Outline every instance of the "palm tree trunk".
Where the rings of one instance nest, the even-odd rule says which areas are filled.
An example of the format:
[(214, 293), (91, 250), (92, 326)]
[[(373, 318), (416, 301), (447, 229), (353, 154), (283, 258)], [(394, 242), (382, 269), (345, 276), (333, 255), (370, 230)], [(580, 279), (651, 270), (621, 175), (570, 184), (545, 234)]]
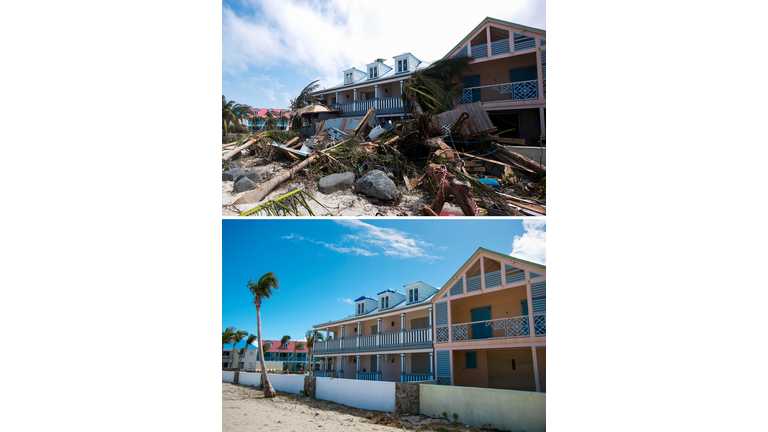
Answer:
[(262, 372), (262, 384), (264, 389), (264, 393), (266, 398), (272, 398), (276, 396), (276, 392), (269, 381), (268, 375), (266, 372), (266, 366), (265, 366), (263, 349), (261, 333), (261, 327), (260, 306), (257, 306), (257, 333), (259, 345), (260, 355), (260, 361)]
[(233, 346), (232, 350), (230, 354), (230, 362), (229, 367), (230, 369), (232, 368), (233, 358), (234, 360), (236, 342), (233, 342)]

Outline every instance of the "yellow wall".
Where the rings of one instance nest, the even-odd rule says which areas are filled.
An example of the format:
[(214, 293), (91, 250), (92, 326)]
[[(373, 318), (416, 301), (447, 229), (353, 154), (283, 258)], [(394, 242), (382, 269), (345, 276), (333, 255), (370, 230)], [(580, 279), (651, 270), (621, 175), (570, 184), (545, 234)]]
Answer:
[[(454, 385), (459, 386), (489, 388), (486, 350), (481, 350), (475, 351), (469, 350), (467, 351), (453, 351), (454, 363)], [(470, 369), (466, 368), (466, 352), (477, 352), (477, 369)]]
[[(471, 65), (472, 71), (465, 73), (465, 76), (475, 75), (480, 74), (480, 86), (484, 86), (507, 83), (509, 82), (509, 70), (516, 68), (536, 65), (536, 58), (535, 53), (525, 55), (510, 57), (499, 60), (483, 62)], [(507, 93), (502, 94), (489, 88), (481, 89), (481, 98), (483, 101), (502, 100), (510, 99), (510, 95)]]
[(419, 388), (420, 396), (420, 413), (432, 417), (440, 416), (444, 411), (450, 417), (455, 413), (462, 424), (467, 424), (480, 429), (484, 424), (491, 423), (490, 427), (502, 430), (534, 432), (544, 432), (546, 428), (546, 393), (490, 389), (422, 384)]

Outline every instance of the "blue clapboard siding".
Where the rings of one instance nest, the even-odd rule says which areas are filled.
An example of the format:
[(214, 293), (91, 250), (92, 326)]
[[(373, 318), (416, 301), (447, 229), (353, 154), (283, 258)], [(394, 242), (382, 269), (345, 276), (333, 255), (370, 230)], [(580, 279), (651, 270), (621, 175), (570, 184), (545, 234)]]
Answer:
[(457, 58), (468, 57), (468, 50), (467, 46), (465, 46), (453, 56), (453, 58)]
[(480, 58), (484, 58), (488, 57), (488, 49), (487, 44), (481, 44), (476, 46), (472, 46), (472, 58), (478, 59)]
[(530, 271), (530, 278), (532, 279), (536, 277), (539, 277), (544, 276), (544, 275), (536, 273), (537, 272)]
[(541, 46), (545, 46), (546, 44), (546, 43), (545, 39), (540, 39), (540, 44)]
[(441, 302), (435, 304), (435, 317), (437, 326), (444, 325), (448, 325), (447, 306), (447, 302)]
[(531, 285), (531, 292), (533, 307), (533, 314), (546, 313), (546, 281), (541, 282), (533, 283)]
[(501, 286), (501, 272), (500, 270), (491, 272), (485, 274), (485, 287), (486, 289), (494, 287)]
[(535, 48), (535, 40), (533, 37), (514, 32), (514, 39), (515, 51), (519, 51), (528, 49)]
[(442, 298), (446, 298), (448, 296), (448, 292), (446, 291), (442, 297)]
[(546, 50), (542, 50), (541, 52), (542, 60), (542, 71), (543, 79), (546, 79)]
[(437, 375), (450, 376), (450, 352), (447, 350), (438, 350), (436, 353)]
[(523, 270), (519, 268), (505, 264), (506, 280), (507, 284), (520, 281), (525, 280), (525, 275)]
[(467, 279), (467, 290), (468, 292), (472, 291), (476, 291), (481, 289), (481, 277), (480, 275), (472, 277), (468, 278)]
[(497, 41), (491, 42), (491, 55), (494, 56), (499, 55), (506, 54), (510, 52), (510, 48), (509, 39), (504, 39)]
[(451, 286), (450, 291), (450, 295), (453, 296), (459, 295), (463, 294), (464, 290), (463, 285), (463, 277), (461, 277)]

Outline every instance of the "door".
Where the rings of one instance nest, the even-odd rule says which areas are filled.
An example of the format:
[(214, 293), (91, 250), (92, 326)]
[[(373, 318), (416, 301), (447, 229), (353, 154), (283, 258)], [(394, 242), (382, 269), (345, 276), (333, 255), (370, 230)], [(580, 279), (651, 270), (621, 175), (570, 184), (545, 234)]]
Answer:
[[(479, 339), (492, 338), (493, 334), (493, 328), (489, 325), (483, 322), (481, 323), (471, 324), (472, 328), (471, 333), (473, 339)], [(481, 321), (486, 321), (491, 319), (491, 309), (490, 305), (485, 307), (471, 309), (471, 322)]]
[[(462, 78), (462, 83), (467, 87), (476, 87), (480, 86), (480, 74), (474, 75), (466, 76)], [(472, 102), (476, 102), (481, 100), (481, 89), (472, 89)]]
[(377, 361), (377, 356), (375, 355), (371, 355), (370, 358), (370, 363), (371, 365), (370, 372), (378, 372), (377, 367), (378, 366)]

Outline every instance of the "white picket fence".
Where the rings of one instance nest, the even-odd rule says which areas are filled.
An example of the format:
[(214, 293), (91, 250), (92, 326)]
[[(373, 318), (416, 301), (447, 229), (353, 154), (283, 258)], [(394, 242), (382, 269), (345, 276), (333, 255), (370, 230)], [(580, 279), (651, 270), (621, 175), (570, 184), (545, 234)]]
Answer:
[(395, 402), (395, 382), (369, 381), (365, 381), (349, 379), (323, 378), (316, 378), (316, 398), (336, 402), (344, 405), (358, 408), (390, 412), (394, 410)]

